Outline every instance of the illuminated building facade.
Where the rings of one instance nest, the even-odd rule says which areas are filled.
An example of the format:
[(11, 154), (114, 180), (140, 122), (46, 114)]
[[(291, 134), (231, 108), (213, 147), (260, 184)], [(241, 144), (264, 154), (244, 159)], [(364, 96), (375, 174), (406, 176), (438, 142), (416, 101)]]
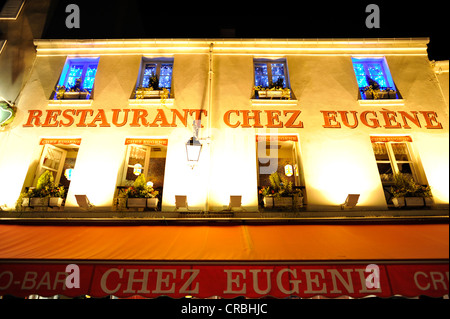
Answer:
[[(36, 59), (29, 78), (17, 102), (14, 121), (4, 122), (0, 136), (0, 294), (24, 298), (43, 296), (141, 297), (250, 298), (351, 298), (404, 296), (412, 299), (422, 295), (448, 299), (448, 223), (449, 181), (448, 62), (430, 62), (427, 55), (428, 39), (279, 40), (208, 39), (204, 40), (35, 40)], [(66, 191), (61, 202), (23, 197), (23, 193), (38, 190), (45, 174)], [(428, 195), (413, 203), (394, 195), (394, 179), (400, 172)], [(148, 187), (143, 202), (130, 187), (142, 178)], [(67, 281), (69, 271), (79, 272), (79, 286)], [(184, 224), (190, 216), (199, 217), (188, 227)], [(3, 119), (9, 117), (6, 106), (0, 109)]]

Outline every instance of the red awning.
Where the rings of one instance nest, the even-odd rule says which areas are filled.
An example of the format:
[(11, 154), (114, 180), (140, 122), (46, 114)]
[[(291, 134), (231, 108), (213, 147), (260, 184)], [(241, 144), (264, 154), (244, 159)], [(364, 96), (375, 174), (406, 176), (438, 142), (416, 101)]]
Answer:
[[(23, 297), (32, 294), (47, 296), (59, 294), (68, 296), (89, 295), (96, 297), (111, 295), (126, 297), (137, 295), (152, 297), (165, 295), (177, 298), (190, 295), (202, 298), (214, 295), (229, 298), (244, 296), (255, 298), (270, 296), (282, 298), (293, 295), (303, 297), (321, 295), (333, 298), (345, 295), (357, 298), (372, 295), (383, 297), (398, 295), (411, 297), (421, 295), (439, 297), (448, 294), (449, 278), (449, 242), (448, 225), (310, 225), (196, 226), (42, 226), (0, 225), (0, 295), (9, 294)], [(79, 288), (70, 285), (77, 282), (79, 274)], [(75, 268), (65, 268), (70, 264), (77, 264)]]

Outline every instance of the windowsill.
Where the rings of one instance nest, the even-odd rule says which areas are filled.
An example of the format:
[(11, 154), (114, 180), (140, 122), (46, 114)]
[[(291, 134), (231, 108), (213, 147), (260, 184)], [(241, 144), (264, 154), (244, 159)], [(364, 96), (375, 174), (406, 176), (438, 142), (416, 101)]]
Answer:
[(379, 99), (361, 100), (362, 99), (358, 100), (360, 106), (404, 106), (405, 104), (405, 100), (403, 99)]
[(175, 98), (168, 98), (164, 99), (158, 98), (149, 98), (147, 99), (129, 99), (129, 106), (159, 106), (163, 105), (168, 106), (173, 106)]
[(68, 99), (62, 99), (60, 100), (49, 100), (48, 102), (48, 106), (57, 106), (61, 107), (66, 106), (72, 107), (77, 106), (85, 107), (83, 106), (91, 106), (93, 102), (93, 99), (72, 99), (74, 100)]
[(295, 107), (298, 103), (298, 100), (296, 99), (289, 99), (291, 100), (283, 99), (269, 99), (271, 98), (263, 99), (262, 98), (256, 99), (252, 98), (251, 101), (252, 106), (256, 106), (273, 105), (295, 105)]

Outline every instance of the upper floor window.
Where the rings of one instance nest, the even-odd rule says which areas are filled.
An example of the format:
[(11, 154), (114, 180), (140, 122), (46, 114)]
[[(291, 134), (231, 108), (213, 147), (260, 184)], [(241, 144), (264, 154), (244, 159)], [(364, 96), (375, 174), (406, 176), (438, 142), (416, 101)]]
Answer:
[(385, 58), (352, 58), (353, 66), (359, 89), (361, 99), (398, 99), (399, 97), (396, 87), (392, 78), (387, 64)]
[(69, 58), (67, 60), (62, 73), (56, 89), (55, 99), (90, 99), (94, 86), (95, 77), (97, 72), (99, 58)]
[(150, 59), (144, 59), (140, 73), (138, 84), (136, 91), (136, 98), (165, 98), (170, 96), (172, 92), (173, 59), (160, 59), (156, 60)]
[(254, 74), (255, 84), (254, 89), (255, 93), (255, 97), (262, 98), (284, 98), (291, 99), (291, 92), (289, 88), (289, 83), (286, 61), (285, 59), (277, 60), (255, 59), (254, 62)]

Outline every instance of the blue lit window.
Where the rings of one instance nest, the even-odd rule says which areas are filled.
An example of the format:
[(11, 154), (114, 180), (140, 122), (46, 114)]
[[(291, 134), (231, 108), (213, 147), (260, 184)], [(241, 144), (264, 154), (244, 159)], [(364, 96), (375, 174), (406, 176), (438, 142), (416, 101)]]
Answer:
[(165, 60), (152, 60), (144, 61), (143, 66), (141, 73), (141, 79), (139, 83), (139, 87), (147, 88), (151, 87), (155, 90), (159, 90), (164, 88), (170, 91), (172, 84), (173, 60)]
[(57, 86), (64, 86), (67, 91), (73, 90), (82, 91), (87, 91), (91, 94), (93, 89), (98, 66), (99, 58), (69, 58), (67, 60), (62, 73), (59, 81)]
[(268, 88), (276, 87), (288, 88), (287, 79), (287, 71), (286, 64), (285, 60), (270, 61), (266, 60), (255, 60), (254, 63), (255, 87)]
[[(390, 73), (388, 66), (384, 58), (352, 58), (353, 67), (359, 88), (363, 99), (376, 98), (398, 98), (395, 85)], [(374, 97), (373, 92), (368, 88), (370, 88), (376, 91), (377, 97)], [(371, 92), (370, 98), (368, 92)]]

